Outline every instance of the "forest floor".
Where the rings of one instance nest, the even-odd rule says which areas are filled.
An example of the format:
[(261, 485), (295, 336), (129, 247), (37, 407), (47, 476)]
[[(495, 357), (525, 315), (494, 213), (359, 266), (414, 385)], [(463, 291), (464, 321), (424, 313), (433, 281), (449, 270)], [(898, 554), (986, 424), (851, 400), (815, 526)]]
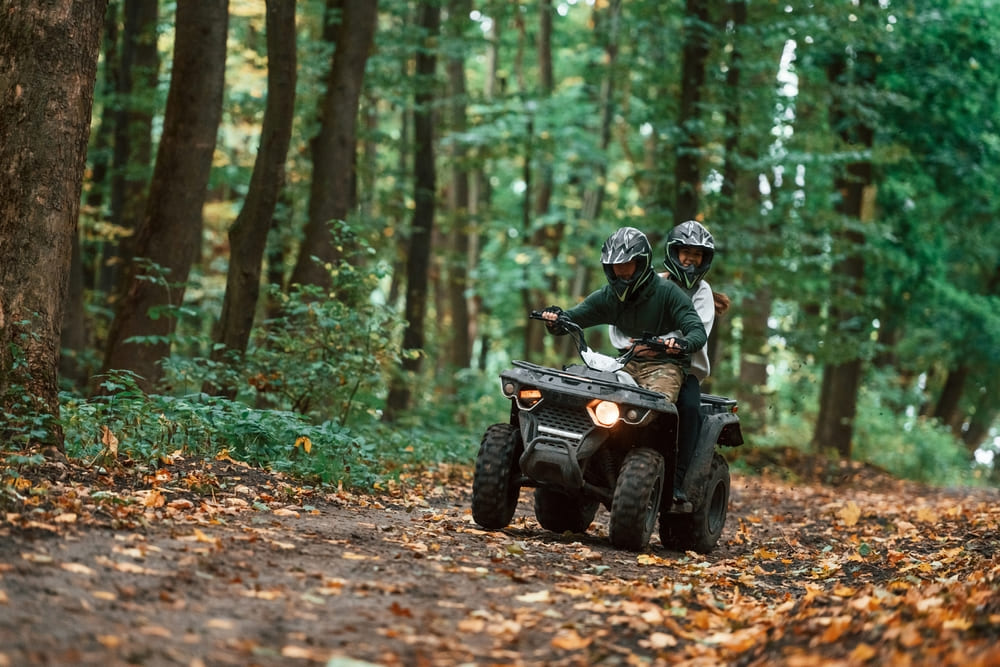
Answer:
[(799, 455), (745, 459), (758, 473), (733, 475), (729, 517), (719, 546), (708, 555), (665, 550), (655, 535), (648, 550), (637, 554), (611, 548), (604, 508), (587, 534), (552, 534), (534, 520), (530, 490), (523, 491), (515, 520), (507, 530), (489, 533), (475, 526), (469, 510), (471, 467), (455, 466), (414, 474), (374, 494), (301, 488), (287, 478), (225, 459), (208, 463), (176, 457), (156, 470), (121, 461), (103, 468), (58, 459), (24, 470), (18, 498), (7, 496), (0, 508), (0, 665), (329, 665), (686, 665), (996, 665), (1000, 663), (1000, 500), (996, 490), (944, 490), (901, 482), (863, 465), (824, 466)]

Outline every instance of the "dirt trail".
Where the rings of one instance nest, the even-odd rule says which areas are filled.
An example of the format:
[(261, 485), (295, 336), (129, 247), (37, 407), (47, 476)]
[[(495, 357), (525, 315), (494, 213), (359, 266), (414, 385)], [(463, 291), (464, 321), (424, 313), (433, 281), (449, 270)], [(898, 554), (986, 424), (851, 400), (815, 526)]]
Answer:
[(803, 664), (1000, 664), (1000, 507), (997, 492), (933, 490), (867, 474), (847, 474), (837, 486), (784, 483), (774, 478), (734, 475), (729, 519), (719, 547), (709, 555), (666, 551), (655, 536), (649, 550), (639, 554), (615, 551), (607, 540), (607, 512), (602, 509), (587, 535), (558, 535), (542, 531), (533, 518), (530, 491), (523, 491), (514, 524), (503, 532), (480, 531), (470, 519), (468, 467), (418, 475), (375, 496), (297, 488), (291, 481), (224, 460), (208, 466), (178, 460), (158, 471), (130, 470), (106, 475), (65, 462), (53, 465), (21, 492), (26, 501), (0, 517), (0, 665), (356, 665), (359, 661), (382, 665)]

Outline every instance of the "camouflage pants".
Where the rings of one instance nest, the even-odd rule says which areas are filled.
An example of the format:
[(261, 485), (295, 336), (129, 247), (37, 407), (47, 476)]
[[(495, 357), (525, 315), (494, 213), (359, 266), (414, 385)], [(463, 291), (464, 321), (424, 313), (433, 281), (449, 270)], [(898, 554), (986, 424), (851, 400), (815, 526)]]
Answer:
[(633, 359), (624, 368), (636, 381), (641, 387), (665, 394), (669, 403), (675, 403), (685, 376), (684, 370), (676, 364), (659, 360), (643, 360)]

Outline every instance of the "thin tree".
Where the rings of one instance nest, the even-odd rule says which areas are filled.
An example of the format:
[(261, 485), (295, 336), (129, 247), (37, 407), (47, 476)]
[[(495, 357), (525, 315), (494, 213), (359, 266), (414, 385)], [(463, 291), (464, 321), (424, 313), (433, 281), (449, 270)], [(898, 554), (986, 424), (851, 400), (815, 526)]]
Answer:
[(382, 418), (389, 423), (409, 407), (412, 390), (410, 385), (411, 377), (420, 370), (425, 340), (424, 331), (427, 310), (428, 276), (436, 197), (436, 181), (433, 104), (437, 56), (434, 46), (440, 32), (441, 12), (435, 0), (421, 2), (419, 25), (424, 30), (424, 39), (416, 54), (416, 79), (414, 125), (414, 209), (407, 260), (407, 278), (404, 315), (407, 324), (403, 333), (402, 346), (404, 357), (402, 372), (393, 378)]
[(350, 249), (339, 247), (331, 231), (333, 221), (346, 220), (356, 201), (356, 177), (355, 173), (357, 121), (366, 63), (370, 54), (378, 16), (376, 0), (328, 0), (324, 38), (335, 45), (325, 93), (319, 110), (320, 130), (311, 142), (313, 168), (307, 220), (303, 241), (289, 282), (293, 284), (331, 287), (331, 279), (327, 264), (335, 264), (343, 257), (350, 254)]
[(64, 436), (59, 424), (58, 373), (61, 322), (79, 210), (99, 51), (106, 0), (77, 1), (64, 5), (17, 0), (0, 11), (0, 165), (0, 305), (0, 440), (7, 442), (18, 435), (63, 450)]
[[(844, 359), (832, 359), (824, 366), (817, 420), (812, 443), (817, 449), (834, 451), (843, 459), (849, 459), (852, 451), (852, 441), (862, 370), (858, 347), (868, 336), (868, 330), (861, 325), (857, 306), (863, 287), (865, 263), (863, 253), (864, 235), (853, 221), (864, 222), (873, 219), (875, 191), (871, 159), (859, 159), (847, 164), (835, 178), (834, 189), (839, 194), (835, 208), (845, 222), (843, 229), (835, 235), (842, 257), (834, 263), (832, 279), (828, 331), (829, 342), (840, 341)], [(851, 104), (875, 85), (877, 54), (869, 49), (859, 48), (853, 61), (845, 54), (832, 54), (827, 67), (827, 79), (833, 91), (829, 123), (838, 133), (843, 145), (862, 153), (871, 149), (875, 137), (871, 119)]]
[[(229, 231), (230, 257), (226, 288), (221, 314), (215, 328), (214, 339), (219, 345), (213, 351), (213, 358), (219, 360), (232, 351), (241, 355), (246, 351), (255, 316), (259, 294), (262, 262), (275, 210), (285, 177), (285, 164), (292, 131), (297, 67), (294, 0), (266, 0), (266, 34), (268, 58), (267, 69), (268, 91), (258, 152), (244, 205)], [(218, 388), (206, 387), (206, 391), (217, 390), (230, 397), (236, 395), (233, 387)]]
[[(465, 142), (460, 139), (453, 143), (449, 205), (451, 224), (450, 234), (451, 248), (450, 260), (447, 265), (449, 309), (451, 316), (448, 320), (450, 340), (448, 362), (452, 370), (470, 367), (472, 352), (469, 300), (466, 295), (469, 288), (469, 272), (468, 265), (471, 237), (473, 232), (470, 213), (470, 172), (468, 162), (468, 150)], [(453, 133), (460, 137), (467, 129), (467, 90), (464, 55), (453, 46), (446, 64), (450, 97), (450, 126)], [(470, 23), (471, 0), (449, 0), (447, 30), (456, 45), (463, 39), (466, 28)], [(455, 383), (448, 381), (450, 391)], [(455, 373), (447, 373), (447, 378), (452, 378)]]
[[(530, 220), (526, 223), (527, 227), (534, 230), (529, 236), (533, 250), (545, 252), (547, 261), (557, 262), (565, 227), (564, 222), (551, 222), (547, 218), (550, 213), (554, 184), (554, 172), (550, 153), (544, 150), (545, 142), (539, 137), (529, 135), (529, 150), (537, 144), (545, 151), (535, 160), (538, 174)], [(539, 76), (539, 104), (543, 105), (551, 97), (555, 87), (552, 51), (553, 16), (555, 11), (551, 0), (541, 0), (539, 4), (539, 24), (537, 32), (537, 52)], [(537, 289), (525, 290), (524, 307), (527, 311), (546, 303), (557, 293), (558, 283), (556, 277), (559, 272), (553, 272), (547, 288), (547, 294)], [(527, 358), (537, 357), (543, 352), (545, 332), (543, 327), (527, 327), (525, 342), (525, 353)], [(538, 266), (533, 266), (528, 270), (537, 270)]]
[(144, 218), (136, 236), (135, 257), (124, 276), (125, 288), (110, 329), (103, 370), (124, 369), (138, 374), (143, 389), (151, 389), (162, 376), (161, 360), (170, 354), (170, 339), (176, 328), (176, 319), (171, 311), (182, 304), (189, 271), (200, 253), (202, 228), (202, 213), (221, 113), (223, 95), (228, 19), (228, 0), (178, 0), (173, 68), (162, 133)]
[(149, 183), (154, 150), (152, 132), (160, 63), (157, 44), (158, 0), (124, 0), (124, 28), (122, 39), (114, 129), (113, 174), (111, 192), (111, 223), (126, 233), (118, 240), (117, 247), (109, 248), (109, 255), (101, 268), (104, 290), (124, 286), (120, 279), (120, 268), (126, 266), (133, 256), (136, 231), (140, 228), (146, 204), (146, 189)]
[(701, 158), (703, 139), (701, 131), (701, 102), (706, 75), (706, 69), (711, 31), (710, 14), (711, 3), (704, 0), (686, 0), (684, 14), (684, 33), (678, 126), (681, 138), (677, 145), (674, 176), (675, 192), (674, 219), (677, 224), (695, 218), (699, 212), (701, 184)]

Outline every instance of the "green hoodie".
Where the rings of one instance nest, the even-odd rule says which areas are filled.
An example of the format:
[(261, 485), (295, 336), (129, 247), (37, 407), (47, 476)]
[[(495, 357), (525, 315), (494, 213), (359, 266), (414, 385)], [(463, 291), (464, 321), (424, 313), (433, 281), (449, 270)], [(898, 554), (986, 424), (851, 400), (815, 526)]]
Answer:
[(590, 294), (579, 304), (565, 311), (565, 315), (582, 328), (603, 324), (615, 325), (625, 335), (632, 338), (640, 337), (644, 334), (663, 335), (680, 329), (688, 344), (688, 351), (692, 353), (702, 348), (707, 343), (707, 335), (703, 323), (691, 300), (676, 283), (658, 275), (630, 299), (622, 303), (608, 284)]

